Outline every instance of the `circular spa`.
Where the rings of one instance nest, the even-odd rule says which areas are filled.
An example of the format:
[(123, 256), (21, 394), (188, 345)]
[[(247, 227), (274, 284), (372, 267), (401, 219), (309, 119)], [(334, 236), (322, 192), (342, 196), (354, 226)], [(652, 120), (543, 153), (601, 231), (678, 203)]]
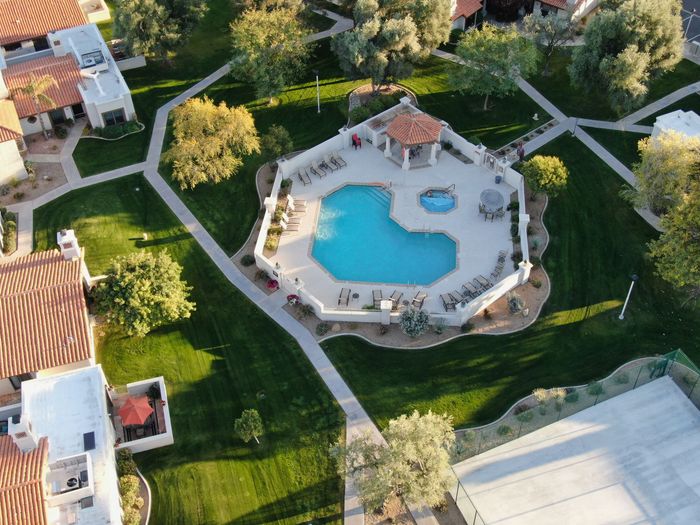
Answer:
[(456, 198), (453, 193), (444, 189), (429, 189), (420, 194), (419, 201), (421, 206), (427, 211), (433, 213), (445, 213), (454, 209), (456, 205)]

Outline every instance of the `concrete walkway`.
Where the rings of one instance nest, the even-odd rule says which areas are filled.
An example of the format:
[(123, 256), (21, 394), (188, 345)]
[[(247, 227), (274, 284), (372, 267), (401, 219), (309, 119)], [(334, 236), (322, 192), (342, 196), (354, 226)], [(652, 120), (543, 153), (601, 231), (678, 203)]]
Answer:
[(330, 37), (343, 32), (353, 29), (354, 25), (354, 20), (342, 16), (336, 13), (326, 10), (313, 9), (313, 11), (316, 13), (331, 19), (335, 21), (335, 24), (328, 30), (316, 33), (310, 36), (305, 40), (308, 42), (315, 41)]
[(590, 119), (581, 118), (576, 120), (576, 125), (581, 126), (625, 132), (632, 132), (651, 135), (653, 128), (652, 126), (647, 126), (635, 124), (630, 124), (623, 121), (618, 121), (614, 122)]
[(655, 101), (627, 116), (618, 121), (627, 124), (635, 123), (662, 110), (666, 107), (690, 95), (695, 94), (700, 92), (700, 80), (677, 90), (670, 94)]

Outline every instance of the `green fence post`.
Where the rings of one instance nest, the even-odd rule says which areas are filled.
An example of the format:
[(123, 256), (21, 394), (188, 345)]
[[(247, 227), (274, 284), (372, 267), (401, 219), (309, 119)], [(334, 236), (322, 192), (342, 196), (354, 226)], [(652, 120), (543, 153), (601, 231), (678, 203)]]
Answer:
[(639, 377), (640, 377), (641, 373), (643, 367), (641, 366), (640, 365), (638, 375), (635, 381), (634, 385), (632, 389), (635, 389), (637, 385)]
[(700, 375), (699, 375), (692, 387), (687, 397), (690, 399), (690, 397), (691, 397), (696, 385), (698, 384), (698, 381), (700, 381)]

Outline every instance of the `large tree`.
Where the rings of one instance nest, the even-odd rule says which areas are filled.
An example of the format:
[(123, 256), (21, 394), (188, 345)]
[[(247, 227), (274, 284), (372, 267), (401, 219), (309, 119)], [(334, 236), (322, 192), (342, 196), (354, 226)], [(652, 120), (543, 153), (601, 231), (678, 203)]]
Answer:
[(544, 56), (543, 65), (543, 75), (547, 76), (550, 73), (548, 69), (551, 57), (556, 49), (562, 46), (574, 36), (576, 24), (573, 21), (571, 13), (567, 13), (566, 16), (543, 16), (540, 11), (526, 16), (523, 20), (523, 26), (525, 31), (540, 47)]
[(620, 112), (624, 112), (640, 105), (647, 94), (649, 81), (674, 67), (682, 59), (683, 49), (682, 23), (680, 14), (681, 0), (627, 0), (621, 3), (607, 3), (585, 28), (585, 45), (575, 48), (569, 71), (573, 83), (583, 89), (599, 86), (608, 93), (613, 108)]
[(254, 85), (258, 96), (272, 99), (303, 74), (312, 46), (306, 42), (307, 31), (299, 16), (299, 9), (292, 7), (276, 7), (272, 9), (260, 8), (248, 9), (236, 20), (231, 25), (232, 48), (233, 54), (230, 62), (232, 74)]
[(166, 59), (170, 53), (185, 42), (191, 31), (206, 11), (206, 3), (202, 0), (119, 0), (115, 7), (114, 28), (115, 34), (122, 38), (129, 52), (134, 55), (144, 54)]
[(515, 27), (511, 26), (504, 28), (485, 23), (481, 30), (466, 32), (457, 47), (456, 53), (463, 63), (454, 65), (450, 68), (449, 82), (455, 89), (485, 96), (484, 110), (488, 110), (489, 96), (503, 97), (518, 90), (517, 82), (519, 77), (527, 78), (536, 70), (538, 57), (537, 51), (533, 43), (519, 34)]
[(353, 30), (336, 35), (332, 42), (332, 48), (339, 60), (342, 69), (349, 75), (355, 77), (369, 77), (376, 91), (381, 85), (408, 77), (412, 74), (414, 64), (428, 56), (432, 50), (449, 39), (451, 5), (450, 0), (357, 0), (353, 12), (355, 26)]
[(624, 195), (637, 207), (648, 207), (658, 215), (662, 215), (680, 204), (684, 197), (684, 193), (690, 179), (695, 174), (700, 161), (700, 138), (692, 137), (673, 131), (666, 131), (655, 137), (648, 137), (639, 141), (638, 146), (640, 161), (633, 166), (633, 170), (637, 183), (636, 189), (625, 191)]
[(557, 195), (562, 189), (566, 187), (568, 180), (568, 170), (564, 164), (558, 157), (552, 156), (535, 155), (533, 158), (525, 162), (521, 165), (520, 169), (532, 193), (532, 197), (533, 201), (538, 193), (543, 192), (552, 197)]
[(56, 103), (46, 92), (52, 87), (59, 87), (54, 77), (48, 74), (37, 77), (32, 73), (30, 73), (30, 79), (26, 84), (20, 87), (13, 89), (13, 94), (22, 94), (28, 97), (31, 101), (35, 111), (35, 116), (39, 121), (44, 138), (48, 140), (48, 133), (41, 115), (42, 111), (47, 111), (56, 107)]
[(264, 159), (270, 163), (274, 162), (285, 153), (291, 153), (293, 150), (293, 142), (290, 134), (287, 129), (280, 125), (273, 124), (268, 130), (268, 132), (262, 136), (260, 141), (261, 145), (261, 153)]
[(191, 288), (180, 278), (182, 268), (164, 251), (154, 255), (150, 252), (140, 251), (112, 259), (106, 279), (100, 282), (95, 293), (96, 303), (100, 312), (105, 315), (108, 321), (123, 326), (129, 335), (143, 336), (156, 327), (190, 317), (191, 312), (195, 309), (195, 304), (188, 299)]
[(334, 452), (338, 460), (340, 472), (353, 475), (361, 500), (371, 510), (381, 509), (387, 501), (396, 496), (402, 497), (409, 503), (425, 503), (433, 507), (443, 502), (448, 480), (449, 464), (449, 451), (454, 443), (454, 433), (450, 416), (430, 413), (421, 415), (415, 410), (411, 416), (404, 415), (391, 420), (382, 434), (387, 444), (380, 443), (368, 433), (356, 438), (345, 448), (337, 447)]
[(192, 189), (199, 184), (207, 182), (217, 183), (234, 175), (242, 165), (244, 156), (260, 152), (259, 140), (252, 115), (242, 106), (230, 108), (223, 102), (216, 106), (207, 96), (203, 98), (192, 98), (173, 110), (173, 131), (174, 139), (163, 159), (172, 164), (172, 176), (179, 184), (181, 189)]

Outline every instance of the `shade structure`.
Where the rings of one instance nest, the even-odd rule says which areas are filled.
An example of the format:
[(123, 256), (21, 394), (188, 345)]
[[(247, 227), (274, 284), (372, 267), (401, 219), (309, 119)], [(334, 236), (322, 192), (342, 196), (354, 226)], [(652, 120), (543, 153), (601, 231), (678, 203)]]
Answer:
[(439, 142), (442, 128), (442, 124), (431, 116), (423, 113), (416, 114), (402, 114), (395, 117), (388, 127), (386, 132), (389, 137), (396, 140), (404, 146), (412, 146)]
[(148, 396), (140, 396), (138, 397), (129, 397), (124, 404), (119, 410), (119, 415), (122, 421), (122, 426), (137, 425), (143, 425), (147, 419), (153, 412), (153, 408), (149, 404)]

